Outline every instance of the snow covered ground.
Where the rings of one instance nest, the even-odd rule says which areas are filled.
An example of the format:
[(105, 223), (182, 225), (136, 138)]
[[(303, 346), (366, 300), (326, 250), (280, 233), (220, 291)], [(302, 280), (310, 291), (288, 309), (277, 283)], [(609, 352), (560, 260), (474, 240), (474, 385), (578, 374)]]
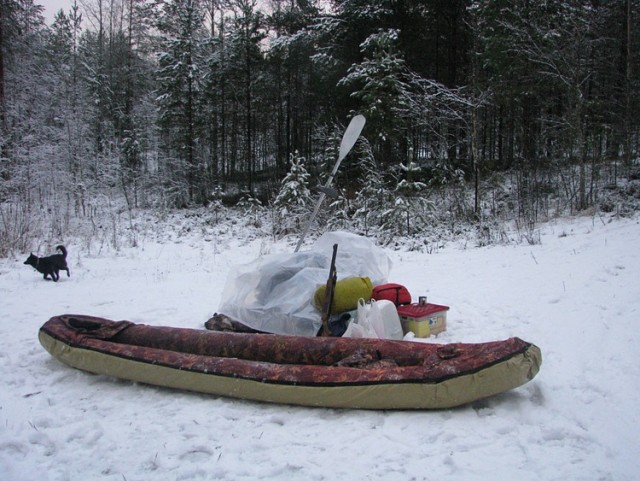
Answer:
[(267, 253), (291, 252), (292, 244), (244, 235), (241, 224), (213, 227), (177, 235), (139, 236), (137, 248), (122, 248), (116, 253), (89, 249), (80, 242), (68, 245), (72, 278), (62, 277), (59, 283), (46, 282), (20, 259), (0, 260), (0, 479), (6, 481), (49, 480), (374, 480), (634, 480), (639, 475), (640, 417), (640, 322), (640, 225), (637, 219), (610, 220), (597, 217), (556, 221), (541, 227), (539, 245), (516, 244), (476, 248), (471, 243), (454, 242), (431, 254), (389, 250), (394, 263), (389, 281), (407, 284), (414, 297), (426, 294), (430, 301), (450, 305), (448, 330), (432, 342), (483, 341), (517, 336), (541, 346), (543, 357), (541, 371), (533, 381), (514, 391), (451, 411), (379, 412), (303, 408), (241, 401), (141, 385), (73, 370), (50, 357), (38, 343), (37, 330), (53, 314), (81, 313), (151, 324), (199, 328), (216, 311), (229, 267)]

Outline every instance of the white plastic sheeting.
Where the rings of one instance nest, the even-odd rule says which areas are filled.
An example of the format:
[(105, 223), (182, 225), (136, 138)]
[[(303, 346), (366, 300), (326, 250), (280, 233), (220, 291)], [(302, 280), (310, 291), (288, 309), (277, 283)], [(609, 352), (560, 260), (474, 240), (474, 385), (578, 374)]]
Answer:
[(288, 254), (277, 254), (264, 256), (252, 262), (232, 268), (227, 279), (219, 312), (254, 329), (281, 334), (315, 336), (321, 324), (321, 314), (313, 304), (313, 296), (317, 288), (327, 282), (334, 244), (338, 244), (336, 263), (338, 279), (356, 276), (368, 276), (374, 285), (386, 283), (392, 264), (386, 253), (367, 238), (346, 232), (329, 232), (321, 236), (309, 250)]

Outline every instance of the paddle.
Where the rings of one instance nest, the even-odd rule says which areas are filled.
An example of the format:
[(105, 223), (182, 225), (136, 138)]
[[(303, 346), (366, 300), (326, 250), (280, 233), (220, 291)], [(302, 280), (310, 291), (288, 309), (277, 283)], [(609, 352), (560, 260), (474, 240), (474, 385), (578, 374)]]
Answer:
[(331, 184), (338, 169), (342, 161), (350, 151), (356, 142), (365, 124), (366, 120), (364, 116), (360, 115), (356, 115), (350, 122), (345, 132), (341, 141), (338, 159), (326, 183), (321, 191), (320, 196), (300, 238), (297, 244), (294, 252), (298, 252), (313, 222), (319, 211), (320, 207), (326, 196), (326, 192), (329, 191)]

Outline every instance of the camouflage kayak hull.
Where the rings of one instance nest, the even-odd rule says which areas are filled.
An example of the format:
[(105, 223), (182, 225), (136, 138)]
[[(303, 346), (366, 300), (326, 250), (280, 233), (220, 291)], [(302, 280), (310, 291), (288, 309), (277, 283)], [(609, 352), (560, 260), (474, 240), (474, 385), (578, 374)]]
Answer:
[(39, 339), (44, 348), (59, 361), (81, 370), (154, 385), (257, 401), (319, 407), (368, 409), (437, 409), (454, 407), (516, 388), (534, 378), (542, 362), (539, 347), (518, 338), (475, 344), (454, 343), (444, 345), (405, 341), (310, 337), (220, 332), (183, 328), (150, 326), (83, 315), (63, 315), (51, 318), (39, 330)]

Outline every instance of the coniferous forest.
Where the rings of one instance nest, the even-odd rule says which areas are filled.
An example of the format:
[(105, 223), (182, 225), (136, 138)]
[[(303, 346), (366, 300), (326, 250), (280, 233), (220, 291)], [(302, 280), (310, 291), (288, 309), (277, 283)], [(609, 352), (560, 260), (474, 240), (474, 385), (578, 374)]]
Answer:
[(552, 216), (589, 212), (631, 213), (640, 194), (640, 0), (287, 0), (85, 0), (58, 14), (48, 26), (36, 0), (0, 0), (0, 255), (27, 249), (34, 237), (62, 238), (76, 221), (100, 229), (114, 213), (130, 220), (137, 210), (205, 209), (216, 216), (226, 208), (241, 208), (256, 222), (269, 218), (275, 235), (299, 231), (317, 196), (313, 189), (324, 182), (333, 166), (344, 129), (353, 115), (362, 114), (368, 119), (361, 139), (341, 166), (335, 184), (339, 195), (324, 205), (319, 223), (327, 228), (344, 228), (389, 240), (396, 236), (422, 236), (436, 224), (480, 226), (490, 243), (500, 237), (495, 222), (514, 221), (525, 230)]

